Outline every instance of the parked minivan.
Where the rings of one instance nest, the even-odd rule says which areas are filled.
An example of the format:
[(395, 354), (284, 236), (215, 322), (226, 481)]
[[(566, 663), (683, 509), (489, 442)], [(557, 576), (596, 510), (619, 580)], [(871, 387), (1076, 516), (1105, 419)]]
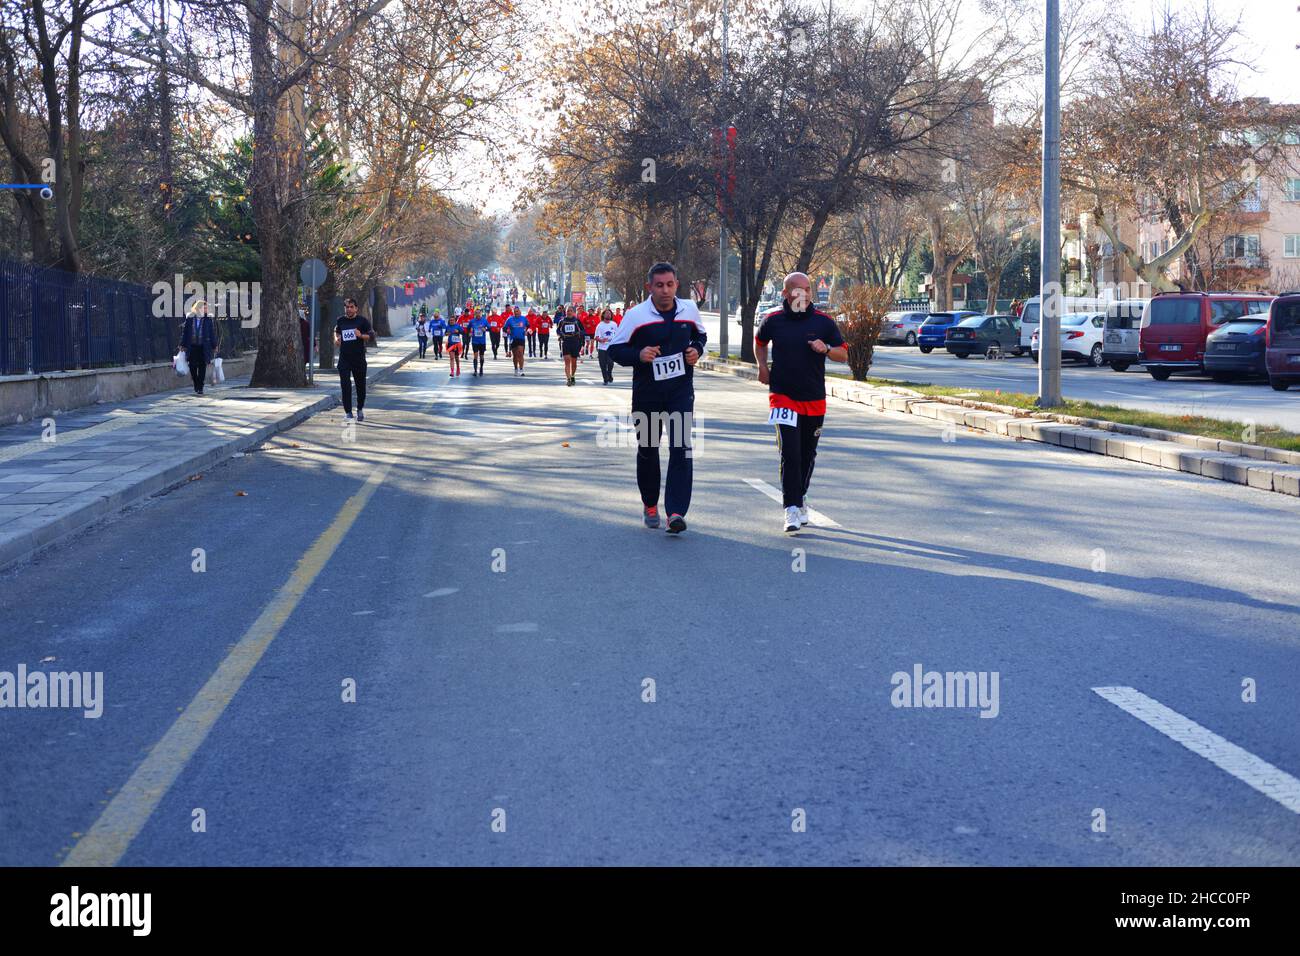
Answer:
[[(1031, 349), (1031, 340), (1035, 332), (1039, 331), (1041, 304), (1041, 296), (1033, 296), (1025, 304), (1020, 317), (1020, 347), (1017, 354), (1029, 353)], [(1104, 311), (1107, 303), (1096, 298), (1088, 297), (1064, 296), (1060, 297), (1060, 315), (1079, 313)]]
[(1287, 292), (1275, 299), (1272, 304), (1266, 342), (1266, 362), (1271, 386), (1277, 391), (1284, 391), (1292, 384), (1300, 383), (1300, 292)]
[(1141, 358), (1139, 340), (1142, 316), (1149, 299), (1123, 299), (1110, 302), (1107, 307), (1104, 329), (1102, 361), (1118, 372), (1124, 372)]
[(1174, 372), (1204, 374), (1204, 355), (1207, 336), (1218, 326), (1243, 316), (1268, 311), (1272, 296), (1256, 293), (1177, 292), (1156, 294), (1145, 308), (1140, 333), (1140, 362), (1156, 380), (1166, 381)]

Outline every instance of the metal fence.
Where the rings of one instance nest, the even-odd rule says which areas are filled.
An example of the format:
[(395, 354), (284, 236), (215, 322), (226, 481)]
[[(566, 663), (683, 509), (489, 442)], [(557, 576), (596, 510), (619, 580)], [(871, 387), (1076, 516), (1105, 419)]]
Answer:
[[(0, 259), (0, 376), (168, 362), (178, 347), (181, 334), (181, 319), (153, 316), (154, 293), (146, 286)], [(255, 329), (244, 329), (238, 317), (218, 320), (222, 357), (232, 357), (255, 346)]]

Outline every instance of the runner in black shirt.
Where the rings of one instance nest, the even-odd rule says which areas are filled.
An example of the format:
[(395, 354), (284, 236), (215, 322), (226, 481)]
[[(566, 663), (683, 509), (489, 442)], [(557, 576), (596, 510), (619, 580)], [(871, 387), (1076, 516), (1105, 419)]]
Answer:
[(338, 367), (341, 383), (342, 399), (347, 419), (352, 419), (352, 379), (356, 382), (357, 402), (356, 420), (364, 421), (364, 408), (366, 393), (366, 341), (373, 338), (373, 331), (367, 319), (359, 314), (356, 300), (348, 297), (344, 302), (345, 314), (336, 321), (334, 340), (339, 352)]
[[(782, 309), (768, 313), (755, 335), (755, 351), (760, 383), (769, 384), (769, 423), (776, 427), (779, 452), (785, 532), (795, 532), (808, 523), (807, 495), (826, 411), (825, 360), (847, 362), (847, 349), (835, 320), (811, 306), (811, 285), (805, 273), (789, 273), (784, 282)], [(767, 354), (769, 343), (773, 349), (773, 364), (768, 369)]]
[(628, 310), (612, 337), (607, 351), (615, 363), (633, 368), (631, 406), (638, 437), (636, 471), (646, 527), (659, 527), (658, 502), (660, 494), (660, 447), (663, 431), (668, 430), (670, 451), (663, 498), (669, 516), (667, 530), (675, 535), (686, 529), (685, 517), (690, 503), (693, 477), (691, 434), (694, 412), (693, 367), (706, 350), (706, 331), (694, 300), (677, 298), (677, 271), (671, 263), (661, 262), (651, 267), (646, 286), (650, 298)]

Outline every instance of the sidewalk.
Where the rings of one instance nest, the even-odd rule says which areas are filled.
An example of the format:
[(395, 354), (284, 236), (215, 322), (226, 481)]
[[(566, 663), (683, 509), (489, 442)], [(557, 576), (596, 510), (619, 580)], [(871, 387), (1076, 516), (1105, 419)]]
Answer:
[[(42, 441), (42, 423), (37, 421), (0, 428), (0, 569), (23, 560), (109, 513), (163, 490), (339, 403), (339, 384), (335, 372), (318, 373), (315, 386), (305, 389), (251, 389), (246, 378), (232, 379), (219, 386), (208, 386), (204, 396), (195, 396), (189, 388), (138, 398), (120, 404), (85, 407), (56, 417), (54, 441)], [(368, 352), (368, 382), (377, 385), (417, 353), (412, 328), (399, 326), (396, 334)]]

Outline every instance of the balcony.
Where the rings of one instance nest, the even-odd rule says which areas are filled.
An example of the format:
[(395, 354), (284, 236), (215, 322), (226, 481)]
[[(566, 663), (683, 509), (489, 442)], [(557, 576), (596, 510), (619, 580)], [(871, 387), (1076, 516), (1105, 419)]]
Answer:
[(1241, 200), (1229, 209), (1229, 214), (1234, 222), (1240, 225), (1247, 225), (1260, 223), (1268, 220), (1270, 216), (1268, 204), (1268, 200), (1260, 197), (1248, 197)]
[(1267, 282), (1271, 276), (1269, 256), (1261, 254), (1256, 255), (1226, 256), (1217, 263), (1214, 272), (1232, 287), (1236, 287), (1243, 283)]

